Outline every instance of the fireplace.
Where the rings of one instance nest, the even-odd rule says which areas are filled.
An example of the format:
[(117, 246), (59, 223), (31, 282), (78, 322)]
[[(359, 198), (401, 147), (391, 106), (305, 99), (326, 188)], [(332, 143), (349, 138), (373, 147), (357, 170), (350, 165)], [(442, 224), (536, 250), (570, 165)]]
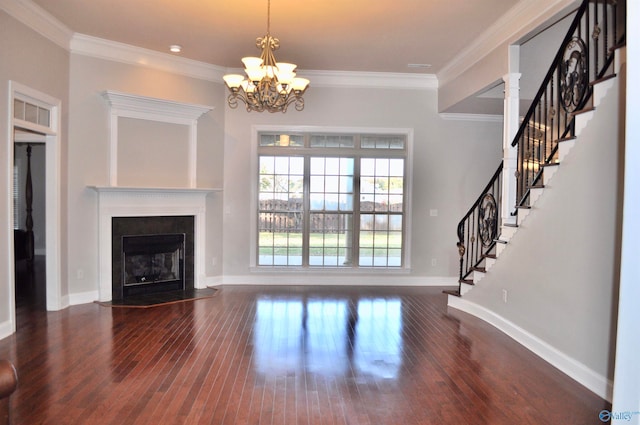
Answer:
[(150, 217), (112, 217), (112, 295), (114, 301), (123, 300), (130, 296), (156, 293), (174, 290), (187, 290), (194, 289), (194, 216), (152, 216)]
[(159, 234), (157, 235), (127, 235), (122, 237), (122, 273), (121, 282), (123, 286), (123, 297), (138, 294), (154, 293), (169, 290), (184, 290), (184, 254), (185, 234)]
[(221, 191), (217, 189), (191, 188), (146, 188), (89, 186), (98, 194), (98, 217), (99, 273), (98, 300), (103, 302), (122, 299), (122, 237), (126, 235), (185, 234), (184, 270), (185, 278), (185, 290), (206, 288), (205, 264), (206, 206), (206, 199), (209, 194)]

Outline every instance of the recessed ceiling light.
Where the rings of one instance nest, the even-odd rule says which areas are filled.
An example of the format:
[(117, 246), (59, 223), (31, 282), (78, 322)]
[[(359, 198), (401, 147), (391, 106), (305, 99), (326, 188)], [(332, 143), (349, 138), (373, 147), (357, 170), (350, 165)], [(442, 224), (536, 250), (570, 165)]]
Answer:
[(421, 68), (425, 69), (430, 68), (433, 66), (430, 64), (412, 63), (410, 63), (406, 66), (409, 68)]
[(178, 53), (181, 52), (182, 47), (179, 45), (173, 45), (169, 46), (170, 51), (174, 53)]

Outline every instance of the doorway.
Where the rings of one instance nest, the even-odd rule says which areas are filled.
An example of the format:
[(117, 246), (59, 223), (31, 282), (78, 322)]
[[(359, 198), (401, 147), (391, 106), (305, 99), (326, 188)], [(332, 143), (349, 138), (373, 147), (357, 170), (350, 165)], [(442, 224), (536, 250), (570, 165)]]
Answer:
[[(40, 265), (44, 272), (44, 305), (47, 310), (60, 310), (69, 304), (62, 298), (61, 283), (61, 260), (60, 183), (60, 151), (59, 130), (61, 126), (60, 108), (62, 103), (55, 98), (11, 80), (9, 84), (10, 103), (11, 104), (7, 139), (15, 143), (9, 143), (10, 151), (6, 162), (7, 169), (14, 169), (14, 149), (23, 149), (26, 142), (32, 145), (32, 156), (34, 147), (38, 144), (38, 150), (42, 152), (44, 167), (39, 167), (44, 176), (44, 182), (39, 185), (44, 188), (42, 213), (41, 211), (39, 219), (43, 219), (43, 233), (38, 241), (40, 251), (35, 250), (38, 246), (34, 245), (34, 255), (46, 253), (46, 261)], [(10, 316), (12, 333), (16, 331), (16, 297), (15, 284), (16, 268), (14, 240), (10, 242), (11, 249), (7, 252), (9, 268), (8, 278), (10, 298), (6, 301)], [(10, 207), (11, 213), (6, 224), (8, 228), (14, 229), (14, 179), (9, 179), (10, 198), (7, 203)], [(24, 137), (34, 140), (20, 140)]]
[(41, 134), (21, 129), (14, 129), (13, 195), (14, 248), (15, 270), (15, 292), (16, 306), (22, 306), (31, 309), (46, 310), (46, 189), (45, 185), (46, 163), (45, 136)]

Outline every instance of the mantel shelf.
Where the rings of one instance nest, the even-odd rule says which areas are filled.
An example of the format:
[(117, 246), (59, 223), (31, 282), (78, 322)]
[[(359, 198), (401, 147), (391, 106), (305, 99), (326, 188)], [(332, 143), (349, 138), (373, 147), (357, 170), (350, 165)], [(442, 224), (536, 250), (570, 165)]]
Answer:
[(221, 192), (222, 188), (187, 188), (155, 187), (134, 187), (112, 186), (86, 186), (89, 188), (94, 190), (99, 193), (123, 193), (127, 192), (158, 193), (207, 193)]

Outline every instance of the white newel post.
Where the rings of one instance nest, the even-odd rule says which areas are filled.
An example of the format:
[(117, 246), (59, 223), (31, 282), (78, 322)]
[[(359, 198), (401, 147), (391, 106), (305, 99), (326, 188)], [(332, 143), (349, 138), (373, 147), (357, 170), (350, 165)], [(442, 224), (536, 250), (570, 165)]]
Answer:
[(503, 224), (516, 224), (516, 217), (511, 215), (515, 208), (516, 202), (516, 194), (517, 148), (510, 146), (518, 130), (520, 124), (519, 113), (519, 82), (521, 75), (520, 73), (510, 73), (503, 76), (505, 84), (504, 112), (503, 145), (503, 173), (502, 196), (502, 216)]

